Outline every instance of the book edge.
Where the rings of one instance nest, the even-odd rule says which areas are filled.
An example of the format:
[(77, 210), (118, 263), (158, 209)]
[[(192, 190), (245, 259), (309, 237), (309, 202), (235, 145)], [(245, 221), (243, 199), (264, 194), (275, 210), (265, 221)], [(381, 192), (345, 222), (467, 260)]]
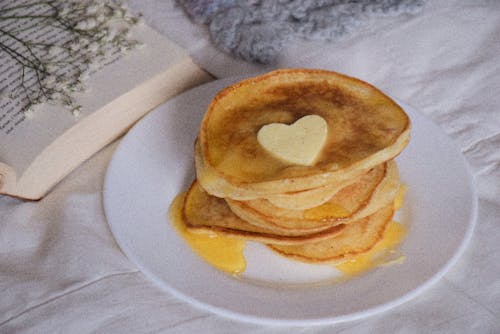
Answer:
[[(15, 174), (9, 173), (9, 183), (2, 182), (5, 176), (0, 181), (0, 193), (11, 196), (29, 200), (39, 200), (49, 192), (53, 187), (78, 166), (124, 133), (142, 117), (157, 106), (183, 91), (213, 79), (211, 75), (193, 62), (191, 57), (187, 57), (154, 77), (142, 83), (131, 90), (111, 101), (100, 109), (80, 121), (68, 129), (53, 142), (40, 152), (24, 173), (15, 181)], [(139, 108), (133, 113), (127, 113), (127, 118), (121, 118), (118, 126), (115, 117), (123, 110), (129, 111), (143, 103), (137, 98), (135, 104), (129, 101), (135, 95), (143, 95), (140, 93), (154, 86), (157, 88), (156, 97), (149, 96), (147, 105)], [(55, 172), (53, 161), (66, 153), (75, 151), (73, 145), (82, 144), (86, 147), (71, 158), (58, 163)], [(88, 137), (85, 130), (92, 129), (94, 124), (99, 124), (101, 135), (88, 146), (85, 142)], [(104, 129), (104, 124), (115, 124), (114, 130)], [(48, 173), (42, 182), (40, 180), (40, 173)], [(172, 77), (169, 81), (168, 76)]]

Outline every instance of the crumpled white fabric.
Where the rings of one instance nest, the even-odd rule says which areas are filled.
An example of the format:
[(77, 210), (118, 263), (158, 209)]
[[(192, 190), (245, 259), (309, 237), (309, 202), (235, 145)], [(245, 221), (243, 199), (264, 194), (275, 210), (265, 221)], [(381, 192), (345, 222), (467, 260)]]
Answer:
[[(479, 196), (479, 212), (477, 226), (470, 244), (456, 265), (437, 283), (418, 297), (390, 311), (364, 319), (330, 326), (289, 328), (264, 326), (237, 322), (192, 307), (157, 288), (121, 253), (106, 223), (102, 207), (102, 187), (105, 170), (117, 144), (110, 145), (73, 172), (40, 202), (29, 202), (0, 196), (0, 333), (190, 333), (197, 332), (236, 333), (402, 333), (500, 333), (500, 293), (500, 231), (498, 225), (500, 214), (500, 29), (500, 3), (496, 1), (447, 0), (430, 2), (419, 16), (408, 19), (400, 18), (374, 22), (369, 28), (347, 40), (333, 44), (307, 42), (294, 45), (285, 50), (276, 67), (319, 67), (338, 71), (364, 79), (428, 115), (452, 138), (471, 166)], [(270, 69), (232, 59), (216, 50), (211, 44), (204, 27), (193, 25), (173, 1), (130, 1), (130, 7), (142, 10), (146, 21), (190, 51), (198, 63), (218, 77), (253, 73)]]

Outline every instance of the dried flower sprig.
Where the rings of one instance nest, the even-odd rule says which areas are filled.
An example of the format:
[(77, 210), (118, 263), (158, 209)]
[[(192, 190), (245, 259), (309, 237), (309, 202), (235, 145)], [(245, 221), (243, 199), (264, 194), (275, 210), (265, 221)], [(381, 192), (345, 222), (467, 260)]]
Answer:
[(95, 70), (106, 58), (136, 47), (139, 43), (129, 38), (129, 28), (140, 21), (140, 17), (132, 16), (124, 5), (115, 1), (104, 2), (99, 0), (79, 1), (50, 0), (46, 1), (23, 0), (0, 3), (0, 56), (6, 57), (9, 61), (3, 61), (0, 66), (15, 66), (17, 74), (12, 82), (0, 88), (2, 98), (25, 96), (24, 110), (26, 114), (32, 113), (36, 105), (45, 102), (64, 105), (77, 116), (81, 109), (74, 99), (72, 93), (85, 90), (85, 81), (91, 71)]

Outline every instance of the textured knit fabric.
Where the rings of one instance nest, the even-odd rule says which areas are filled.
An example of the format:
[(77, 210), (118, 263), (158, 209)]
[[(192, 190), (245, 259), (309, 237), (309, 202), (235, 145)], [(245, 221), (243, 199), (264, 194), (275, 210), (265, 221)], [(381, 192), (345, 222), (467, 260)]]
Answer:
[(279, 54), (285, 43), (289, 43), (298, 38), (331, 41), (344, 37), (361, 25), (365, 21), (374, 17), (392, 16), (405, 14), (410, 15), (419, 12), (425, 0), (277, 0), (273, 1), (253, 0), (241, 0), (237, 1), (221, 0), (180, 0), (189, 15), (197, 22), (207, 24), (213, 41), (221, 50), (246, 60), (263, 63), (272, 62)]

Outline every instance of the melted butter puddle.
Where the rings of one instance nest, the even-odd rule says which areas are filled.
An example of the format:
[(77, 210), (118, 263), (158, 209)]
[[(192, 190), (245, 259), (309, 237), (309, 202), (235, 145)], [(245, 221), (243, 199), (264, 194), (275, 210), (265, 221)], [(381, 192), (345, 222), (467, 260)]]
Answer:
[[(405, 256), (398, 253), (395, 249), (402, 241), (405, 237), (408, 229), (403, 225), (395, 221), (390, 221), (386, 227), (382, 238), (369, 252), (355, 256), (353, 258), (334, 266), (345, 275), (349, 277), (355, 276), (367, 271), (375, 267), (390, 266), (390, 265), (401, 264), (405, 261)], [(407, 185), (401, 184), (395, 197), (394, 202), (394, 210), (397, 211), (402, 207), (407, 189)]]
[(387, 256), (396, 254), (395, 248), (402, 241), (406, 234), (406, 229), (402, 224), (392, 221), (388, 223), (382, 238), (370, 251), (356, 256), (342, 263), (335, 265), (335, 267), (345, 275), (349, 277), (360, 274), (378, 266), (384, 266), (404, 262), (404, 256), (401, 255), (395, 259), (387, 260)]
[(175, 228), (181, 237), (196, 254), (215, 267), (227, 273), (234, 275), (242, 273), (246, 267), (246, 261), (243, 253), (245, 248), (245, 241), (218, 235), (215, 233), (210, 234), (202, 233), (194, 233), (187, 230), (182, 220), (182, 207), (185, 193), (181, 193), (174, 200), (169, 210), (169, 218)]
[[(185, 193), (181, 193), (174, 200), (169, 210), (169, 217), (174, 227), (183, 239), (196, 254), (215, 267), (229, 274), (236, 275), (244, 272), (246, 265), (246, 261), (243, 253), (245, 248), (246, 242), (242, 240), (221, 236), (215, 233), (210, 234), (202, 233), (194, 233), (187, 230), (182, 220), (182, 207)], [(370, 251), (356, 256), (344, 262), (335, 265), (335, 268), (344, 274), (346, 278), (352, 277), (363, 273), (375, 267), (386, 266), (396, 264), (401, 264), (405, 259), (405, 255), (399, 255), (395, 249), (402, 241), (406, 235), (407, 230), (405, 226), (395, 221), (390, 221), (386, 227), (382, 238)], [(394, 201), (394, 206), (395, 210), (400, 209), (403, 203), (407, 187), (403, 184), (398, 191)], [(325, 207), (313, 214), (325, 214), (324, 209), (330, 212), (341, 213), (342, 208)]]
[(394, 210), (396, 211), (400, 209), (402, 207), (404, 200), (405, 194), (406, 196), (407, 187), (405, 184), (401, 184), (395, 197), (394, 202)]

